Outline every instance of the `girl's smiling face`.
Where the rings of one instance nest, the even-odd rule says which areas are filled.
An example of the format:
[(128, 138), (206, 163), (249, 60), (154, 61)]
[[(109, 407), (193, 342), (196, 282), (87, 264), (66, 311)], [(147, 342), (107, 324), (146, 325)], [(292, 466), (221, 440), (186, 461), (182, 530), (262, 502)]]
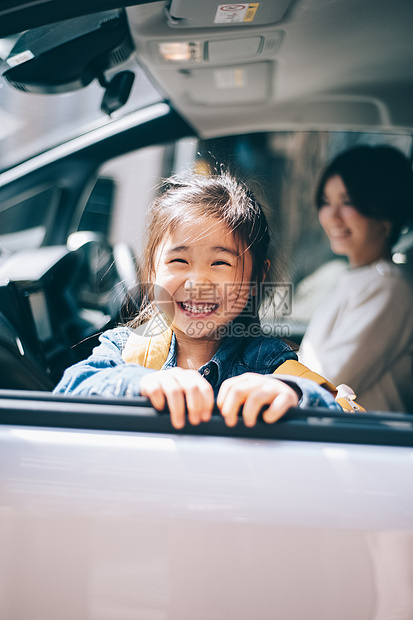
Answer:
[(352, 266), (360, 266), (367, 265), (387, 255), (389, 251), (388, 246), (388, 235), (390, 228), (390, 222), (375, 219), (364, 216), (354, 207), (341, 176), (335, 175), (325, 183), (322, 199), (318, 215), (320, 223), (329, 238), (332, 251), (336, 254), (347, 256)]
[(180, 225), (178, 229), (166, 236), (156, 254), (154, 281), (158, 304), (169, 318), (176, 333), (182, 332), (193, 338), (211, 337), (220, 326), (226, 325), (241, 313), (248, 301), (251, 287), (252, 259), (249, 251), (240, 248), (234, 235), (223, 222), (217, 219), (210, 218), (202, 221), (196, 220)]

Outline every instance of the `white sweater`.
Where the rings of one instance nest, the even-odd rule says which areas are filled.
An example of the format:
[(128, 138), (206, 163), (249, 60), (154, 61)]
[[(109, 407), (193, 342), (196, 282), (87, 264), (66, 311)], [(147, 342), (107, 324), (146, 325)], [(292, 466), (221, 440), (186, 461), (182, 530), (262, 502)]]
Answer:
[(403, 268), (387, 261), (381, 261), (364, 267), (350, 269), (341, 276), (335, 287), (314, 313), (302, 342), (299, 354), (300, 361), (329, 380), (336, 385), (344, 383), (352, 387), (357, 396), (357, 402), (368, 410), (407, 411), (413, 413), (413, 282), (404, 275)]

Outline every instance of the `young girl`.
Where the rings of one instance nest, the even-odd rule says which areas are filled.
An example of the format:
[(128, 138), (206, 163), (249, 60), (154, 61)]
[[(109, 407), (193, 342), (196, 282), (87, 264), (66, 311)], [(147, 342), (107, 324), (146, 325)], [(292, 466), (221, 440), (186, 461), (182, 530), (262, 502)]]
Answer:
[(183, 181), (171, 179), (149, 211), (147, 242), (141, 265), (140, 280), (146, 284), (143, 312), (128, 326), (108, 331), (99, 337), (101, 343), (87, 360), (67, 369), (55, 391), (70, 394), (94, 394), (131, 397), (140, 395), (148, 397), (155, 408), (161, 410), (168, 406), (173, 427), (183, 428), (186, 413), (191, 424), (210, 420), (215, 401), (228, 426), (236, 425), (239, 410), (243, 406), (243, 418), (246, 426), (254, 426), (261, 408), (268, 406), (263, 416), (265, 422), (275, 422), (292, 406), (320, 406), (340, 409), (333, 396), (325, 389), (309, 379), (289, 376), (284, 365), (279, 380), (272, 376), (275, 370), (297, 356), (286, 343), (274, 337), (265, 336), (261, 331), (257, 312), (263, 295), (263, 284), (269, 271), (268, 251), (270, 239), (267, 222), (262, 208), (245, 185), (225, 173), (217, 176), (191, 176)]

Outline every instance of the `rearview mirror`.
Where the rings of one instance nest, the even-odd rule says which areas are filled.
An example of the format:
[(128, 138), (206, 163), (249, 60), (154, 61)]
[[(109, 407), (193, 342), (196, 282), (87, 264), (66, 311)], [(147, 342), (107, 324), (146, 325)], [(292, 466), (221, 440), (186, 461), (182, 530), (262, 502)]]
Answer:
[(105, 71), (125, 62), (133, 51), (133, 45), (124, 10), (111, 10), (99, 14), (84, 16), (30, 30), (20, 36), (6, 59), (7, 69), (2, 74), (12, 86), (21, 91), (32, 93), (62, 93), (82, 88), (88, 85), (93, 79), (101, 77)]

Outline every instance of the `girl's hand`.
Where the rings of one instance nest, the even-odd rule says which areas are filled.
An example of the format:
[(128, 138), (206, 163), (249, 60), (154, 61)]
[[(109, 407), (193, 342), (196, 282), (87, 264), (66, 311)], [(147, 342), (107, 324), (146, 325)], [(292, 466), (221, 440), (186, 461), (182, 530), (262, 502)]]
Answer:
[(297, 406), (299, 399), (298, 395), (290, 386), (270, 375), (263, 375), (256, 373), (245, 373), (236, 377), (231, 378), (224, 381), (218, 393), (217, 404), (228, 426), (236, 426), (238, 415), (241, 406), (243, 406), (243, 419), (246, 426), (253, 427), (263, 406), (270, 405), (263, 415), (264, 422), (272, 423), (278, 420), (291, 407)]
[(158, 410), (163, 410), (167, 403), (170, 413), (172, 425), (178, 429), (183, 428), (185, 421), (185, 411), (187, 411), (189, 422), (196, 425), (202, 421), (206, 422), (211, 418), (214, 402), (214, 396), (212, 386), (196, 371), (176, 367), (170, 369), (158, 371), (147, 375), (142, 379), (140, 387), (141, 395), (149, 398), (153, 406)]

